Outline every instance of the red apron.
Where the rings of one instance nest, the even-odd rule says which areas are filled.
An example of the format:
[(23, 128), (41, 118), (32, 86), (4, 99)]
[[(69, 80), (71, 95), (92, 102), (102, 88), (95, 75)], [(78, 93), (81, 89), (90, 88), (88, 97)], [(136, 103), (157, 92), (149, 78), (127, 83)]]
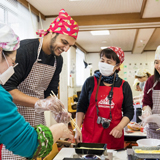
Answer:
[[(109, 128), (105, 129), (102, 126), (102, 124), (97, 124), (97, 115), (95, 98), (96, 94), (97, 84), (97, 80), (95, 76), (94, 79), (94, 89), (91, 95), (90, 102), (88, 109), (85, 115), (85, 118), (83, 123), (82, 132), (82, 139), (84, 143), (103, 143), (107, 144), (107, 148), (110, 149), (120, 149), (124, 148), (124, 132), (121, 138), (115, 138), (111, 135), (109, 135), (110, 131), (119, 124), (122, 118), (122, 112), (123, 94), (123, 90), (122, 88), (124, 81), (123, 79), (122, 84), (120, 87), (113, 87), (113, 97), (111, 105), (112, 120), (110, 124)], [(107, 97), (112, 87), (108, 86), (99, 86), (98, 96), (97, 99), (99, 112), (99, 116), (109, 119), (110, 119), (110, 108), (109, 101)]]
[(1, 160), (1, 156), (2, 144), (0, 144), (0, 160)]

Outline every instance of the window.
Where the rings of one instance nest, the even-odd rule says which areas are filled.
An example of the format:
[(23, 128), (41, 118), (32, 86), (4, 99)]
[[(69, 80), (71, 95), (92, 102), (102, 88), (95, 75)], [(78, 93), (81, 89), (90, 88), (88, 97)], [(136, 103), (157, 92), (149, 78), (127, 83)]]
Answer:
[(13, 24), (18, 23), (18, 16), (12, 12), (10, 11), (8, 11), (8, 15), (7, 22), (9, 24)]
[[(23, 6), (15, 0), (1, 0), (0, 3), (0, 27), (4, 24), (5, 24), (9, 25), (20, 38), (20, 40), (30, 38), (36, 38), (36, 32), (38, 28), (38, 24), (37, 17), (36, 15), (32, 14), (33, 24), (32, 23), (30, 12)], [(33, 26), (34, 24), (34, 28)]]
[[(3, 8), (0, 8), (0, 16), (1, 14), (0, 19), (0, 23), (5, 23), (5, 12)], [(1, 6), (0, 5), (0, 7), (1, 7)]]
[(82, 86), (84, 82), (84, 64), (83, 60), (85, 59), (85, 55), (84, 52), (83, 52), (79, 49), (77, 47), (76, 52), (76, 86)]

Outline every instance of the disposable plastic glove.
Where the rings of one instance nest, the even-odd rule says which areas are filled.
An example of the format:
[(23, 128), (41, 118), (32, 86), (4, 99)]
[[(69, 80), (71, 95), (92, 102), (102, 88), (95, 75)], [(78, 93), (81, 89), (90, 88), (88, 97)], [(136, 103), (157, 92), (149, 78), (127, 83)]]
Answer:
[(144, 110), (142, 110), (142, 115), (138, 117), (143, 121), (143, 119), (147, 118), (148, 116), (152, 115), (152, 111), (150, 107), (148, 106), (144, 106)]
[(62, 112), (62, 108), (64, 108), (64, 106), (61, 102), (57, 97), (49, 97), (51, 98), (42, 99), (38, 100), (35, 104), (35, 111), (40, 113), (41, 112), (48, 111), (52, 111), (53, 113), (57, 113)]
[(64, 111), (58, 113), (52, 112), (52, 115), (54, 119), (55, 119), (57, 123), (69, 123), (71, 115), (71, 114), (66, 111), (62, 110)]
[(151, 115), (147, 117), (143, 120), (144, 124), (146, 124), (150, 122), (156, 123), (160, 128), (160, 115), (158, 114), (154, 114), (152, 115)]
[(57, 123), (59, 124), (55, 124), (50, 127), (49, 127), (52, 133), (54, 140), (55, 143), (59, 138), (69, 138), (71, 141), (73, 138), (73, 137), (72, 133), (64, 123)]

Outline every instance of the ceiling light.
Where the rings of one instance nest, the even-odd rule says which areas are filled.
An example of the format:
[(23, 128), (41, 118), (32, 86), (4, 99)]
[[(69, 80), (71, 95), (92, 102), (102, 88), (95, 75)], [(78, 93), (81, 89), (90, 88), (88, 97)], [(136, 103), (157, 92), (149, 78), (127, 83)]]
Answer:
[(101, 47), (102, 50), (106, 48), (108, 48), (108, 46), (104, 47)]
[(109, 30), (105, 30), (101, 31), (90, 31), (92, 35), (110, 35), (110, 34)]
[(107, 41), (102, 41), (102, 43), (107, 43)]
[(141, 43), (143, 43), (143, 40), (140, 40)]

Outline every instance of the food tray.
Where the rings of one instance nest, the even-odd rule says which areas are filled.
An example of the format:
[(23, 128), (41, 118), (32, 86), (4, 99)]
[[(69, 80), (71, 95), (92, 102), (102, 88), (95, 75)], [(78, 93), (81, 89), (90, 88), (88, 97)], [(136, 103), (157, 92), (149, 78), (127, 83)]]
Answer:
[(133, 148), (132, 146), (134, 153), (134, 155), (139, 158), (151, 158), (155, 159), (160, 158), (160, 153), (135, 153), (135, 149), (149, 150), (160, 150), (160, 147), (156, 146), (158, 147), (146, 147), (134, 146)]
[[(78, 143), (76, 147), (75, 148), (75, 152), (78, 154), (91, 154), (98, 155), (102, 155), (105, 150), (105, 144), (97, 143)], [(86, 148), (83, 148), (84, 147)]]

